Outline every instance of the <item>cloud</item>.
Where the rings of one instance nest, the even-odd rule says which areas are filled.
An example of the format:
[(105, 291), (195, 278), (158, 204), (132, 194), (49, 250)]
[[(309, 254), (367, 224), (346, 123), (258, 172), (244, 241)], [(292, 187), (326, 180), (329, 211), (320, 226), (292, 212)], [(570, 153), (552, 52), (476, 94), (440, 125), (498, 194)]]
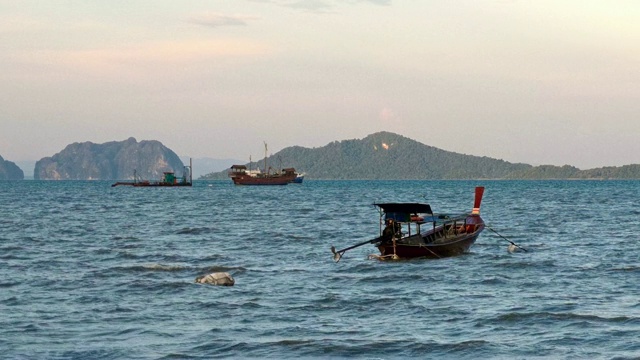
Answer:
[(263, 3), (269, 3), (275, 5), (281, 6), (303, 11), (318, 13), (331, 13), (335, 7), (344, 4), (349, 4), (368, 3), (381, 6), (391, 5), (391, 0), (347, 0), (349, 1), (341, 0), (250, 0), (248, 1)]
[(248, 15), (229, 15), (218, 13), (209, 12), (201, 14), (192, 16), (187, 21), (194, 24), (210, 27), (235, 26), (245, 26), (251, 21), (258, 20), (259, 17)]
[(318, 13), (324, 13), (329, 12), (330, 9), (334, 7), (333, 1), (329, 0), (247, 0), (252, 2), (270, 4), (283, 7), (304, 11)]
[(314, 12), (325, 12), (333, 7), (329, 2), (320, 0), (299, 0), (301, 1), (290, 2), (284, 6), (296, 9)]
[(384, 123), (394, 123), (398, 122), (399, 118), (395, 113), (394, 110), (389, 107), (385, 106), (380, 111), (379, 116), (380, 120)]
[(371, 3), (375, 5), (386, 6), (391, 5), (391, 0), (361, 0), (358, 2), (367, 2)]

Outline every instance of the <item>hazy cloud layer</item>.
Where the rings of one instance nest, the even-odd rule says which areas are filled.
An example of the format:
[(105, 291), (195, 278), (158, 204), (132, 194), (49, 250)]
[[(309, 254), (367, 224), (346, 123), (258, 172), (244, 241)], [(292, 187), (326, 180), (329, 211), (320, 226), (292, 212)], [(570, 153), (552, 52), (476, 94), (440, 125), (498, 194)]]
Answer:
[(356, 4), (360, 3), (386, 6), (391, 4), (391, 0), (248, 0), (253, 2), (277, 5), (294, 9), (317, 13), (326, 13), (333, 12), (336, 7), (346, 4)]
[(229, 15), (218, 13), (207, 12), (199, 15), (195, 15), (189, 18), (188, 21), (195, 24), (207, 26), (211, 27), (232, 26), (246, 26), (248, 23), (259, 19), (259, 17), (247, 15)]

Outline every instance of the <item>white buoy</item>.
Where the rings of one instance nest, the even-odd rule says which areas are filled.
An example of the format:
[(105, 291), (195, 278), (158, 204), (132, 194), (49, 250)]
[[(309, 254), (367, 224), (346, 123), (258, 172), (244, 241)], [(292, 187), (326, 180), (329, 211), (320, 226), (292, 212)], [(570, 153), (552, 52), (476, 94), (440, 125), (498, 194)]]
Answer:
[(518, 250), (517, 246), (513, 245), (515, 244), (510, 244), (508, 248), (508, 251), (509, 253), (513, 253), (517, 251)]

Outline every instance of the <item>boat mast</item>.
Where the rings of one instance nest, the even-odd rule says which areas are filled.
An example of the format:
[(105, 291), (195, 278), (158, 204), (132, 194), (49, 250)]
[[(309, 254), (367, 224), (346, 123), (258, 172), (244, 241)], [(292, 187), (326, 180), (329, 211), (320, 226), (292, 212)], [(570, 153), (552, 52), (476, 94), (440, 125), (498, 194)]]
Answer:
[(268, 175), (269, 172), (267, 166), (267, 144), (268, 143), (264, 142), (265, 149), (264, 166), (266, 174)]

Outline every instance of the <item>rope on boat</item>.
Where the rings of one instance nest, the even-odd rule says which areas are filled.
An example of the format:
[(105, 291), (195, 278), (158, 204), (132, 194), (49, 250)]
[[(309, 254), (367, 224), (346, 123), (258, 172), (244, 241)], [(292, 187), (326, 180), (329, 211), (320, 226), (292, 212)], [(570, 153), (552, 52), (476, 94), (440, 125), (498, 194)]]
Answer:
[(512, 241), (508, 239), (500, 234), (495, 230), (486, 224), (485, 223), (485, 227), (490, 230), (496, 234), (501, 238), (507, 241), (512, 245), (526, 252), (528, 251), (526, 249), (521, 247)]
[(438, 258), (441, 258), (441, 256), (440, 256), (434, 252), (430, 249), (429, 248), (429, 247), (422, 244), (419, 244), (420, 249), (421, 248), (424, 248), (432, 254)]

